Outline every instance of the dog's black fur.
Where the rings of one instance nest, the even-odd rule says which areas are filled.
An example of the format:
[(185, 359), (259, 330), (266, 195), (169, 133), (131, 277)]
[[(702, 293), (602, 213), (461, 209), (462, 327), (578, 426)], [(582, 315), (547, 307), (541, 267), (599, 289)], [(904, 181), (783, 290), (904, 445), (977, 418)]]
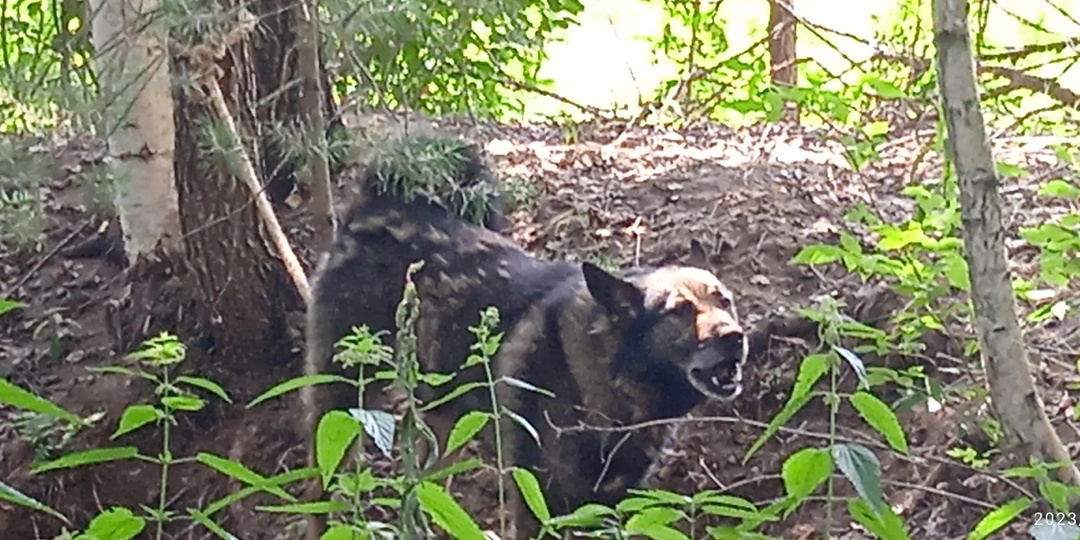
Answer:
[[(554, 398), (502, 383), (497, 387), (503, 405), (525, 418), (539, 432), (542, 446), (506, 416), (503, 427), (504, 450), (512, 465), (528, 468), (538, 475), (553, 513), (567, 513), (586, 501), (614, 504), (645, 475), (663, 443), (663, 430), (636, 432), (616, 446), (624, 434), (587, 431), (557, 434), (554, 426), (628, 424), (683, 415), (708, 398), (727, 399), (738, 395), (747, 346), (729, 292), (708, 269), (700, 243), (691, 245), (693, 264), (637, 268), (617, 277), (593, 265), (535, 259), (498, 233), (466, 222), (427, 197), (405, 198), (364, 188), (362, 197), (340, 219), (333, 246), (317, 271), (308, 321), (306, 370), (310, 373), (330, 372), (335, 343), (355, 326), (366, 324), (374, 331), (395, 331), (394, 314), (402, 294), (406, 269), (415, 260), (425, 264), (414, 278), (421, 304), (417, 331), (419, 361), (425, 371), (456, 372), (469, 354), (474, 337), (467, 328), (477, 324), (485, 306), (498, 307), (504, 340), (492, 364), (496, 375), (523, 380), (555, 393)], [(355, 393), (347, 386), (340, 394), (323, 385), (306, 393), (308, 434), (325, 411), (355, 405)], [(493, 410), (486, 388), (470, 392), (431, 412), (454, 419), (469, 410)], [(512, 500), (514, 538), (536, 533), (538, 524), (516, 495)], [(483, 379), (483, 369), (461, 370), (453, 385)], [(452, 419), (435, 432), (443, 443)], [(469, 169), (479, 165), (478, 155), (466, 155)], [(421, 397), (434, 398), (449, 390), (425, 391)]]

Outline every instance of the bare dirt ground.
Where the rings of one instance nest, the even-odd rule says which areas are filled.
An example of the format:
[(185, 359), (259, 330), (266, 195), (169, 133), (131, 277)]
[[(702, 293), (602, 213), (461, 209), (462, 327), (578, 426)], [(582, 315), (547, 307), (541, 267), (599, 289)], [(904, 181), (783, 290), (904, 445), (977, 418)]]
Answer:
[[(636, 129), (618, 138), (620, 127), (582, 127), (576, 144), (563, 144), (563, 130), (548, 126), (474, 126), (446, 124), (485, 144), (502, 172), (524, 178), (538, 193), (514, 214), (513, 238), (538, 256), (647, 263), (685, 255), (691, 237), (718, 249), (723, 279), (737, 292), (739, 311), (755, 335), (746, 391), (737, 401), (695, 412), (714, 421), (683, 424), (674, 445), (648, 484), (674, 490), (721, 489), (763, 504), (784, 494), (778, 473), (785, 457), (802, 447), (827, 445), (828, 415), (820, 401), (809, 405), (745, 465), (740, 464), (745, 451), (787, 400), (800, 360), (818, 347), (815, 330), (793, 318), (794, 308), (811, 306), (816, 298), (830, 296), (848, 301), (857, 315), (888, 313), (897, 306), (876, 287), (833, 267), (810, 269), (787, 264), (802, 245), (835, 239), (845, 212), (861, 202), (892, 218), (909, 215), (912, 204), (897, 194), (906, 183), (936, 179), (941, 160), (921, 150), (933, 140), (932, 131), (900, 133), (883, 150), (884, 158), (859, 174), (845, 166), (838, 145), (819, 133), (796, 127), (771, 126), (739, 131), (711, 126), (676, 132)], [(27, 309), (0, 318), (0, 375), (30, 388), (78, 414), (105, 411), (104, 421), (64, 451), (111, 444), (137, 444), (145, 453), (156, 453), (160, 440), (147, 436), (108, 442), (122, 407), (148, 395), (146, 385), (116, 376), (93, 375), (85, 368), (118, 362), (124, 353), (111, 336), (109, 307), (129, 290), (130, 276), (87, 242), (110, 217), (92, 210), (83, 173), (101, 159), (100, 145), (80, 139), (43, 149), (56, 156), (54, 176), (43, 191), (48, 210), (47, 236), (36, 250), (0, 254), (0, 292), (31, 304)], [(948, 409), (934, 413), (918, 408), (900, 416), (912, 449), (910, 457), (893, 454), (855, 413), (841, 409), (837, 438), (869, 445), (882, 463), (888, 500), (907, 521), (912, 539), (962, 538), (985, 511), (1022, 494), (1023, 487), (945, 457), (950, 446), (986, 447), (970, 420), (980, 411)], [(236, 459), (267, 477), (302, 465), (304, 450), (290, 427), (299, 418), (298, 404), (291, 396), (245, 410), (242, 404), (262, 390), (299, 372), (301, 341), (241, 380), (220, 380), (236, 397), (234, 405), (215, 407), (182, 421), (173, 440), (178, 456), (204, 451)], [(144, 464), (125, 463), (31, 476), (27, 470), (35, 449), (14, 428), (14, 410), (0, 408), (0, 479), (66, 513), (79, 528), (100, 508), (121, 504), (133, 507), (157, 500), (157, 471)], [(1067, 208), (1064, 203), (1034, 196), (1040, 183), (1068, 174), (1037, 139), (998, 144), (998, 158), (1029, 168), (1029, 176), (1005, 180), (1011, 254), (1017, 274), (1029, 276), (1036, 272), (1030, 247), (1016, 239), (1016, 229)], [(1073, 323), (1027, 328), (1046, 405), (1068, 444), (1080, 438), (1068, 414), (1074, 402), (1076, 343)], [(214, 515), (219, 524), (243, 539), (296, 538), (295, 519), (255, 512), (254, 505), (278, 502), (255, 495)], [(219, 474), (194, 463), (176, 467), (169, 490), (175, 508), (203, 505), (240, 487)], [(900, 367), (921, 362), (949, 383), (978, 368), (978, 359), (964, 357), (958, 336), (939, 336), (921, 359), (866, 359), (870, 363)], [(0, 504), (0, 539), (50, 538), (62, 525), (54, 518)], [(453, 492), (486, 526), (493, 526), (494, 488), (490, 474), (481, 472), (454, 479)], [(825, 535), (824, 503), (816, 500), (766, 531), (783, 538), (808, 539)], [(304, 246), (309, 233), (303, 209), (280, 216), (309, 272), (316, 255)], [(834, 506), (833, 537), (856, 538), (860, 533), (839, 502)], [(191, 525), (170, 530), (169, 538), (212, 538), (207, 530)], [(1016, 525), (995, 537), (1027, 537)], [(854, 389), (853, 373), (842, 377), (843, 389)], [(853, 492), (841, 478), (839, 494)]]

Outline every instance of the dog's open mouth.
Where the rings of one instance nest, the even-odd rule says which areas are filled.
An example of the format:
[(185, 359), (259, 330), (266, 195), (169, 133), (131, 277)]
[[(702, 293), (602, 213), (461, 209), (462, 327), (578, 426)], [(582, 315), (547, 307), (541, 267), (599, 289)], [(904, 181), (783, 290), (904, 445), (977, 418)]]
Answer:
[(695, 388), (704, 394), (719, 399), (730, 399), (736, 397), (742, 390), (740, 369), (726, 362), (717, 362), (709, 366), (691, 366), (688, 372), (689, 381)]

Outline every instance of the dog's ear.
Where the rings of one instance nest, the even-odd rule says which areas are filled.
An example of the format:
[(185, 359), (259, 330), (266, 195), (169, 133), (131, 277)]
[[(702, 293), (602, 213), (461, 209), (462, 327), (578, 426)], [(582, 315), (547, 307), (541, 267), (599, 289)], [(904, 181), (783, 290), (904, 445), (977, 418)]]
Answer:
[(583, 262), (582, 269), (587, 287), (594, 299), (618, 320), (631, 320), (640, 315), (644, 308), (644, 295), (635, 285), (629, 282), (611, 274), (591, 263)]
[(696, 239), (691, 239), (690, 244), (689, 257), (687, 258), (686, 263), (695, 267), (708, 270), (712, 270), (712, 266), (710, 263), (709, 257), (701, 243)]

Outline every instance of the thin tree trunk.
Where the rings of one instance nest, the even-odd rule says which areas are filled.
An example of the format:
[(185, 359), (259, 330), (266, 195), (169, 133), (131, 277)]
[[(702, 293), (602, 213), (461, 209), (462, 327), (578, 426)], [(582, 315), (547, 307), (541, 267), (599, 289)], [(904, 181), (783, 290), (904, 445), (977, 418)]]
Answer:
[(304, 129), (310, 135), (304, 139), (311, 141), (315, 147), (312, 152), (308, 152), (300, 181), (309, 184), (311, 196), (310, 205), (314, 227), (314, 251), (320, 254), (328, 250), (332, 241), (333, 222), (324, 110), (324, 93), (320, 83), (322, 76), (319, 59), (320, 32), (316, 0), (298, 0), (294, 8), (296, 31), (296, 41), (299, 74), (302, 80), (299, 102), (301, 117), (305, 119)]
[(965, 253), (971, 278), (976, 330), (993, 406), (1006, 432), (1028, 456), (1054, 462), (1063, 461), (1067, 464), (1057, 470), (1060, 480), (1076, 484), (1080, 478), (1080, 474), (1045, 413), (1042, 400), (1037, 391), (1017, 318), (1016, 304), (1006, 264), (999, 185), (979, 105), (967, 20), (968, 10), (967, 0), (933, 0), (935, 42), (938, 53), (938, 80), (947, 128), (946, 148), (952, 159), (959, 180)]
[[(796, 43), (797, 22), (792, 12), (794, 8), (794, 0), (770, 0), (770, 16), (768, 25), (769, 37), (768, 42), (770, 57), (771, 80), (776, 86), (795, 86), (798, 82)], [(797, 104), (790, 103), (786, 106), (785, 117), (788, 121), (799, 122), (799, 109)]]
[(129, 264), (135, 264), (157, 250), (173, 253), (179, 245), (180, 227), (178, 199), (174, 184), (174, 140), (173, 105), (165, 43), (166, 30), (161, 19), (145, 24), (145, 20), (158, 9), (158, 0), (94, 0), (91, 36), (96, 53), (96, 66), (104, 101), (110, 104), (106, 111), (103, 129), (108, 136), (108, 147), (117, 194), (115, 202), (124, 237), (124, 246)]

